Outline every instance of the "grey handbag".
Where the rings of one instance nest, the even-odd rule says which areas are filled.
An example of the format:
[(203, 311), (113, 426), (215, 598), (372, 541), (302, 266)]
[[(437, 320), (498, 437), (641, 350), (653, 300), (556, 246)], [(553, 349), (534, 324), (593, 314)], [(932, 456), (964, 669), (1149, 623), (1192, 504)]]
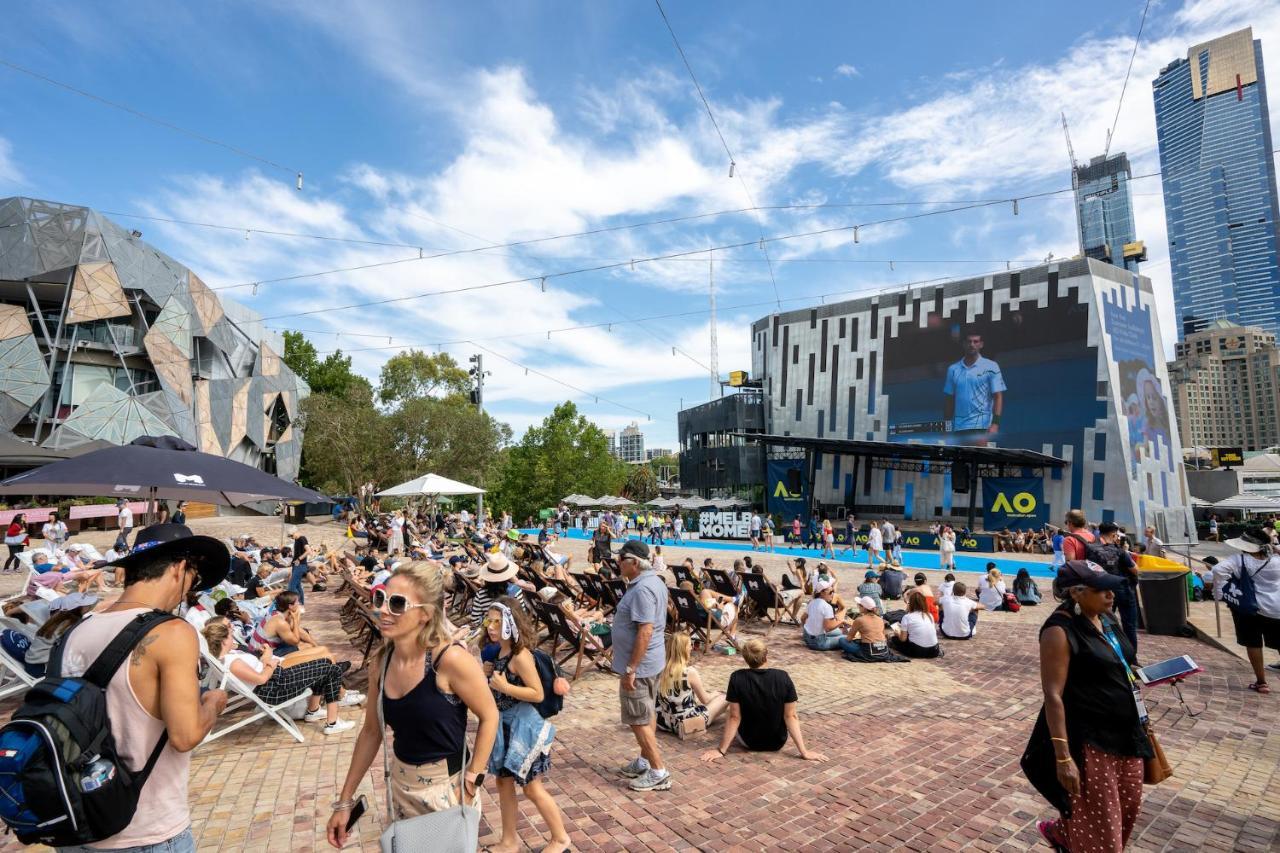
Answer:
[(480, 815), (478, 790), (475, 805), (465, 805), (465, 782), (468, 749), (464, 734), (462, 769), (459, 773), (459, 805), (443, 811), (429, 813), (397, 821), (394, 817), (390, 787), (390, 751), (385, 739), (385, 720), (383, 706), (385, 681), (392, 653), (388, 647), (384, 661), (377, 705), (380, 728), (384, 735), (384, 781), (386, 788), (388, 826), (379, 839), (382, 853), (415, 853), (428, 850), (444, 853), (473, 853), (477, 852)]

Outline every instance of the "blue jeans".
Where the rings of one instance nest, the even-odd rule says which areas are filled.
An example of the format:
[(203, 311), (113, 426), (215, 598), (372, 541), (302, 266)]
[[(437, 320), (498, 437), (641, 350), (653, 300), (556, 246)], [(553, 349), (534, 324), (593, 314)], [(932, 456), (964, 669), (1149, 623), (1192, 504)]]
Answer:
[[(196, 848), (190, 826), (184, 831), (169, 839), (158, 843), (114, 850), (109, 853), (195, 853)], [(103, 849), (90, 845), (61, 847), (55, 849), (64, 853), (97, 853)]]
[(287, 587), (288, 591), (295, 592), (298, 596), (299, 604), (305, 604), (305, 596), (303, 579), (310, 569), (306, 563), (302, 563), (294, 566), (292, 570), (289, 583)]
[(1136, 596), (1132, 588), (1127, 586), (1114, 592), (1114, 610), (1121, 620), (1123, 631), (1135, 651), (1138, 649), (1137, 635), (1138, 605)]
[(805, 632), (803, 638), (807, 647), (813, 650), (823, 651), (841, 648), (843, 643), (847, 642), (842, 631), (837, 628), (816, 637)]

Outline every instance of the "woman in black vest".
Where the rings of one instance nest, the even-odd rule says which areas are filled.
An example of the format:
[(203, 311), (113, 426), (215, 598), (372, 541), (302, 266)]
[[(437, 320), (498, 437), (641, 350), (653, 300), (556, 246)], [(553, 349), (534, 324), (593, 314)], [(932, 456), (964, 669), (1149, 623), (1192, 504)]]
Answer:
[(1111, 613), (1115, 591), (1125, 581), (1087, 560), (1070, 560), (1059, 571), (1054, 584), (1055, 596), (1063, 602), (1047, 619), (1040, 632), (1040, 660), (1045, 702), (1023, 759), (1023, 767), (1035, 787), (1061, 812), (1061, 819), (1038, 823), (1041, 836), (1058, 850), (1085, 851), (1122, 851), (1140, 813), (1145, 759), (1154, 755), (1146, 731), (1147, 716), (1132, 668), (1136, 663), (1135, 652)]

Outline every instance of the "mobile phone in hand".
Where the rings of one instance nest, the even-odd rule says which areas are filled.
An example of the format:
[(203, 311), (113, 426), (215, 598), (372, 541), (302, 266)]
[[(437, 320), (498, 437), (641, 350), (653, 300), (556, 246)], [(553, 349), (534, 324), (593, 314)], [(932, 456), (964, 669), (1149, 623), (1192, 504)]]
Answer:
[(346, 832), (350, 833), (355, 825), (365, 812), (367, 807), (367, 801), (365, 795), (360, 795), (357, 799), (350, 813), (346, 826)]

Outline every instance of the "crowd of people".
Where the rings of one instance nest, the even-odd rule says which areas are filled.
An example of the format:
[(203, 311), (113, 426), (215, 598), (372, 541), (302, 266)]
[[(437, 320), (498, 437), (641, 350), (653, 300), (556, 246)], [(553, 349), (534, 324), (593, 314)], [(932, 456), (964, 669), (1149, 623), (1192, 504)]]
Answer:
[[(264, 547), (247, 535), (222, 543), (170, 521), (143, 529), (96, 561), (82, 555), (51, 518), (44, 547), (64, 568), (39, 621), (30, 607), (8, 607), (3, 648), (33, 675), (44, 675), (51, 649), (63, 642), (63, 673), (84, 671), (114, 632), (145, 609), (177, 610), (195, 632), (164, 622), (134, 651), (140, 670), (107, 695), (111, 726), (130, 766), (140, 766), (161, 730), (170, 736), (147, 783), (147, 804), (124, 832), (107, 840), (114, 850), (164, 843), (191, 849), (185, 775), (190, 751), (210, 733), (228, 699), (217, 672), (226, 672), (269, 707), (306, 697), (301, 717), (334, 736), (357, 727), (345, 710), (367, 705), (327, 831), (334, 847), (345, 843), (358, 792), (390, 729), (394, 736), (387, 758), (390, 813), (397, 820), (448, 808), (475, 797), (490, 777), (499, 803), (495, 852), (519, 850), (519, 796), (529, 799), (546, 824), (551, 853), (570, 849), (563, 814), (545, 781), (555, 761), (556, 711), (573, 697), (567, 677), (540, 647), (563, 625), (593, 665), (617, 676), (619, 717), (635, 742), (633, 757), (615, 770), (636, 793), (667, 791), (676, 783), (663, 755), (699, 734), (716, 744), (699, 755), (710, 763), (733, 752), (779, 752), (790, 742), (800, 760), (825, 761), (805, 743), (797, 687), (785, 669), (770, 666), (770, 643), (748, 627), (751, 620), (790, 615), (797, 639), (814, 652), (835, 651), (856, 664), (944, 658), (943, 640), (967, 641), (977, 635), (979, 614), (1040, 605), (1045, 595), (1025, 568), (1010, 583), (993, 561), (973, 586), (958, 578), (943, 549), (943, 581), (901, 570), (901, 532), (887, 519), (873, 524), (866, 545), (868, 567), (857, 585), (836, 575), (833, 525), (818, 521), (816, 537), (822, 560), (796, 558), (775, 582), (750, 555), (719, 568), (713, 558), (667, 566), (661, 550), (670, 530), (662, 519), (644, 519), (631, 538), (625, 519), (602, 517), (582, 566), (560, 550), (559, 535), (574, 518), (558, 514), (532, 533), (517, 530), (509, 514), (483, 519), (431, 509), (350, 512), (343, 520), (346, 548), (313, 546), (303, 529), (288, 529), (289, 547)], [(1040, 632), (1044, 708), (1032, 737), (1051, 764), (1034, 780), (1063, 816), (1039, 825), (1046, 842), (1069, 850), (1119, 850), (1127, 840), (1140, 807), (1142, 762), (1152, 756), (1144, 712), (1131, 685), (1138, 644), (1133, 547), (1114, 524), (1090, 525), (1076, 510), (1045, 539), (1055, 554), (1054, 607)], [(1214, 566), (1207, 588), (1231, 605), (1239, 641), (1249, 649), (1257, 693), (1268, 693), (1261, 647), (1280, 649), (1280, 565), (1267, 532), (1251, 531), (1229, 542), (1240, 554)], [(368, 668), (367, 695), (344, 686), (348, 669), (307, 625), (305, 598), (339, 586), (367, 605), (381, 643)], [(714, 649), (743, 659), (722, 686), (698, 670), (694, 655)], [(752, 522), (753, 548), (770, 550), (774, 529), (763, 519)], [(954, 543), (956, 531), (939, 525), (939, 538)]]

